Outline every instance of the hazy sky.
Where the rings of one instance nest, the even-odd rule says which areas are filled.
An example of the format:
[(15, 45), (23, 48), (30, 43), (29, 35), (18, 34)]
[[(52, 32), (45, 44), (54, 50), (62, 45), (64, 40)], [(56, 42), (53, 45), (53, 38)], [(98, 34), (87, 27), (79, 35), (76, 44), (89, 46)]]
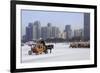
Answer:
[(51, 23), (53, 25), (51, 26), (55, 26), (59, 27), (59, 29), (63, 31), (65, 29), (65, 25), (71, 25), (72, 30), (75, 29), (83, 28), (84, 26), (83, 27), (84, 21), (84, 13), (80, 13), (68, 12), (61, 12), (47, 11), (41, 11), (27, 10), (22, 10), (21, 13), (22, 23), (21, 21), (22, 25), (22, 35), (26, 34), (25, 33), (25, 27), (28, 26), (29, 23), (32, 22), (34, 23), (34, 21), (40, 21), (42, 27), (43, 26), (47, 26), (47, 23)]

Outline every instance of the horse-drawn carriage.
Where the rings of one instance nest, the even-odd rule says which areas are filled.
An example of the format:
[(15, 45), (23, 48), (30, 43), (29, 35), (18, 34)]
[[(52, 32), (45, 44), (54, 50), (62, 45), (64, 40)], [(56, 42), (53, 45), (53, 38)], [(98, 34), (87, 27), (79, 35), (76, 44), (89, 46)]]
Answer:
[(38, 40), (36, 44), (32, 44), (31, 46), (31, 50), (28, 51), (29, 56), (30, 55), (33, 53), (35, 53), (37, 55), (44, 53), (47, 54), (48, 52), (48, 50), (50, 50), (50, 54), (51, 53), (54, 46), (52, 45), (45, 45), (45, 42), (43, 40), (39, 40), (39, 42)]

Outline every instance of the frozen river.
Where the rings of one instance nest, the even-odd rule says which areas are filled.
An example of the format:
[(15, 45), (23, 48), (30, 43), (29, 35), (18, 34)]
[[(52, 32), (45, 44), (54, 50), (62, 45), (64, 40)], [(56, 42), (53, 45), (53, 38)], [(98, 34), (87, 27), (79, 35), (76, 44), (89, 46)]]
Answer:
[(90, 58), (90, 49), (88, 48), (69, 48), (69, 44), (65, 43), (56, 43), (58, 44), (53, 44), (54, 46), (54, 50), (53, 48), (51, 55), (50, 53), (46, 54), (37, 55), (33, 54), (32, 55), (28, 55), (28, 51), (30, 50), (30, 46), (26, 45), (22, 46), (22, 49), (21, 47), (22, 50), (22, 54), (21, 52), (22, 58), (21, 60), (23, 64), (24, 63), (37, 62), (44, 62), (59, 61), (66, 61), (81, 60), (89, 60)]

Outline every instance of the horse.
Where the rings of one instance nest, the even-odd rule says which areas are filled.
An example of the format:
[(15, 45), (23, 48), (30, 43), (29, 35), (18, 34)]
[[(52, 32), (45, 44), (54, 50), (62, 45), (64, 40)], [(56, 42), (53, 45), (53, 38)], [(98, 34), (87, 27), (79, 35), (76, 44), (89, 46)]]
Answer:
[(54, 49), (54, 45), (46, 45), (46, 49), (51, 51), (49, 52), (52, 53), (52, 49)]

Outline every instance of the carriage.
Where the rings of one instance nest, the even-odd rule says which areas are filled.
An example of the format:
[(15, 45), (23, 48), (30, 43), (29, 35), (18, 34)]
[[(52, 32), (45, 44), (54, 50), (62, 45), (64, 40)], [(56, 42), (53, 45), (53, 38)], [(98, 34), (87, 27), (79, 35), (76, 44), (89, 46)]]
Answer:
[(43, 40), (39, 40), (36, 44), (32, 44), (31, 46), (31, 50), (28, 51), (28, 54), (31, 55), (33, 54), (31, 53), (36, 53), (34, 54), (39, 55), (43, 53), (47, 54), (48, 52), (48, 50), (50, 50), (50, 54), (51, 53), (54, 46), (52, 45), (45, 45), (45, 42)]

